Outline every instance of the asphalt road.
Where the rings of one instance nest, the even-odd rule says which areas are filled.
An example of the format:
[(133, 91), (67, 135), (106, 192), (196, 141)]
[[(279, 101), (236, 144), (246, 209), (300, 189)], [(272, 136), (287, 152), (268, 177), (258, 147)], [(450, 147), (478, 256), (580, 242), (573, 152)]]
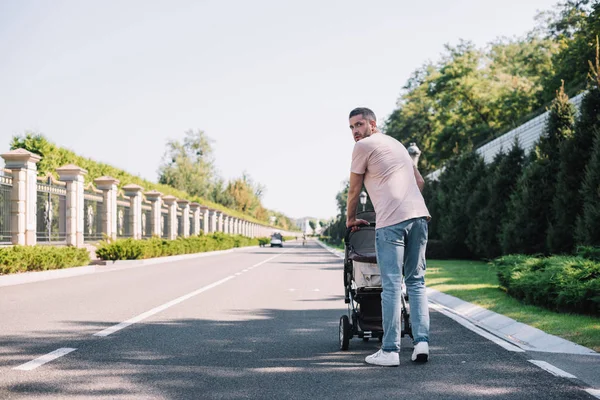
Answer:
[[(527, 354), (510, 352), (431, 309), (431, 362), (419, 365), (411, 363), (412, 343), (405, 337), (399, 368), (372, 367), (364, 364), (364, 357), (377, 350), (378, 341), (351, 340), (349, 351), (338, 351), (338, 322), (346, 307), (343, 300), (342, 261), (313, 242), (305, 246), (288, 242), (284, 248), (254, 248), (196, 259), (113, 270), (109, 272), (5, 287), (0, 287), (0, 399), (371, 399), (375, 398), (446, 399), (593, 399), (579, 381), (554, 376), (529, 362)], [(62, 356), (49, 360), (53, 354)]]

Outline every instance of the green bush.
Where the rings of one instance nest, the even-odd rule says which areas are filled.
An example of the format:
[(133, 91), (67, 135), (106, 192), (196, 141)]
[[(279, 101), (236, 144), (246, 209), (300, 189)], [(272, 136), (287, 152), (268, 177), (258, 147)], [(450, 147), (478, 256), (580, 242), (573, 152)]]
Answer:
[(580, 257), (567, 257), (563, 256), (545, 257), (531, 257), (520, 255), (511, 255), (498, 258), (493, 262), (497, 268), (497, 272), (500, 283), (507, 291), (512, 296), (527, 303), (542, 306), (554, 311), (572, 312), (584, 314), (600, 315), (600, 262)]
[(241, 235), (227, 235), (223, 233), (215, 233), (210, 235), (203, 234), (186, 238), (178, 238), (174, 240), (168, 240), (156, 237), (142, 240), (126, 239), (120, 239), (112, 241), (102, 241), (96, 250), (97, 256), (104, 260), (126, 260), (143, 259), (166, 256), (197, 253), (210, 251), (232, 249), (230, 248), (253, 246), (259, 244), (259, 238), (252, 239)]
[(583, 258), (584, 258), (595, 261), (600, 262), (600, 247), (588, 246), (578, 246), (577, 251), (577, 255)]
[(0, 248), (0, 274), (7, 274), (19, 272), (49, 270), (67, 268), (86, 265), (90, 264), (90, 257), (88, 252), (85, 248), (67, 247), (41, 246), (11, 246), (13, 247)]

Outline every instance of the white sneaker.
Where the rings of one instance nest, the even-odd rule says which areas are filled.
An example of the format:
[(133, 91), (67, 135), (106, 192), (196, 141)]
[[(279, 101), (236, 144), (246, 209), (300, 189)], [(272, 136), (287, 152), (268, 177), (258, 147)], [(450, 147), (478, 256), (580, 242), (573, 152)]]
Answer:
[(412, 361), (419, 362), (427, 362), (429, 357), (429, 347), (427, 342), (418, 342), (415, 346), (411, 357)]
[(380, 349), (379, 351), (365, 358), (365, 362), (369, 364), (383, 366), (399, 366), (399, 354), (396, 352), (386, 352)]

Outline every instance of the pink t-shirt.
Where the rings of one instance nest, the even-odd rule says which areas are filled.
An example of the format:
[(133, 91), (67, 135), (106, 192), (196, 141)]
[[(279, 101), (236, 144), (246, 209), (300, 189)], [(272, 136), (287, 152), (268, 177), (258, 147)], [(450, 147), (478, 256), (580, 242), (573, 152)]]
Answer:
[(381, 228), (399, 223), (413, 218), (430, 216), (423, 197), (417, 185), (413, 169), (413, 162), (406, 148), (397, 140), (382, 133), (376, 133), (355, 143), (352, 157), (351, 172), (358, 174), (364, 174), (364, 183), (375, 209), (376, 217), (376, 227)]

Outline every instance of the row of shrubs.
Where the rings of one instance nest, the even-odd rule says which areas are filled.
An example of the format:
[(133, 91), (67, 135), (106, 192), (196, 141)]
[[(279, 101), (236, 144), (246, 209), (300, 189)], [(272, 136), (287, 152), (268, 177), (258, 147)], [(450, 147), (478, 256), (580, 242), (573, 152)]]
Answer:
[(13, 246), (0, 248), (0, 274), (7, 274), (31, 271), (38, 271), (67, 268), (88, 265), (90, 261), (88, 250), (84, 248), (43, 246)]
[(500, 285), (506, 289), (508, 294), (526, 303), (541, 306), (554, 311), (565, 312), (572, 312), (600, 316), (600, 248), (586, 247), (580, 247), (577, 256), (562, 256), (540, 257), (520, 255), (508, 255), (495, 259), (492, 263), (496, 266)]
[(143, 240), (125, 239), (121, 239), (101, 242), (96, 250), (96, 255), (103, 260), (130, 260), (204, 252), (259, 245), (259, 238), (250, 238), (240, 235), (227, 235), (223, 233), (214, 233), (209, 235), (202, 234), (185, 238), (180, 237), (174, 240), (168, 240), (157, 237)]

